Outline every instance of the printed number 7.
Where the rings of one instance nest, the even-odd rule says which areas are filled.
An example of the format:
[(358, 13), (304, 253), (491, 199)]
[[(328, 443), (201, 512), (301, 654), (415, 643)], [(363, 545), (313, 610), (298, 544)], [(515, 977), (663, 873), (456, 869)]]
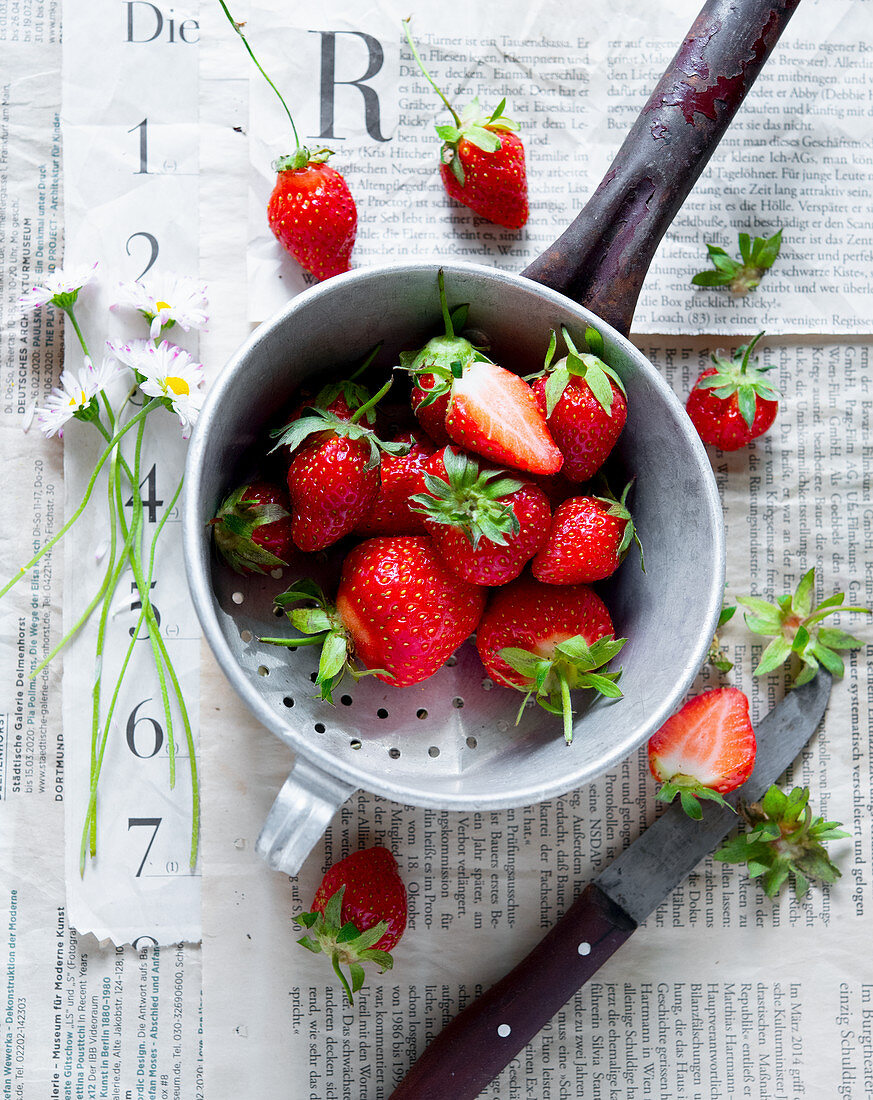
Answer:
[(128, 818), (128, 829), (139, 826), (153, 826), (154, 830), (147, 846), (142, 860), (136, 873), (135, 877), (140, 877), (145, 863), (147, 859), (162, 820), (162, 818)]

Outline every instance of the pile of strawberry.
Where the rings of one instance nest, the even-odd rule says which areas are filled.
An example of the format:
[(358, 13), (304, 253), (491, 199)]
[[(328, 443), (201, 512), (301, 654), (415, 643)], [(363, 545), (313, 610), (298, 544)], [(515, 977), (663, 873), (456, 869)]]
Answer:
[(462, 335), (466, 306), (449, 311), (441, 271), (438, 280), (445, 331), (419, 349), (401, 354), (400, 370), (411, 376), (407, 430), (383, 432), (378, 405), (392, 385), (393, 377), (373, 397), (358, 380), (369, 361), (351, 378), (330, 385), (298, 406), (274, 438), (285, 468), (287, 489), (261, 480), (235, 488), (213, 520), (216, 545), (228, 563), (239, 570), (264, 572), (334, 546), (343, 556), (339, 585), (330, 599), (312, 579), (299, 579), (275, 599), (301, 635), (263, 640), (286, 646), (323, 643), (317, 682), (326, 701), (343, 675), (373, 675), (400, 688), (433, 676), (473, 631), (483, 665), (494, 683), (520, 690), (563, 719), (565, 739), (572, 741), (571, 690), (587, 688), (618, 698), (617, 672), (603, 669), (621, 649), (606, 605), (590, 585), (612, 575), (637, 537), (627, 503), (629, 485), (617, 500), (605, 487), (596, 493), (585, 485), (600, 473), (627, 420), (627, 398), (619, 376), (602, 360), (603, 340), (594, 328), (586, 330), (584, 352), (563, 329), (568, 354), (556, 361), (557, 335), (552, 333), (543, 368), (527, 380), (495, 363)]

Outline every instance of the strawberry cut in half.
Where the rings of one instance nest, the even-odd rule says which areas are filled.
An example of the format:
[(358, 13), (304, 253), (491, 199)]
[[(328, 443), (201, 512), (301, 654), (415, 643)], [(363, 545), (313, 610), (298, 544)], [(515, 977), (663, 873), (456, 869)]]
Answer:
[(490, 586), (506, 584), (521, 573), (525, 565), (543, 544), (548, 532), (550, 509), (544, 492), (531, 482), (512, 477), (506, 470), (490, 467), (451, 447), (445, 447), (434, 455), (428, 463), (424, 491), (413, 498), (443, 559), (460, 577), (472, 583)]
[(240, 486), (227, 496), (210, 522), (216, 547), (223, 560), (239, 573), (265, 573), (288, 564), (296, 550), (292, 537), (292, 522), (286, 494), (282, 488), (265, 481), (255, 480)]
[(332, 691), (347, 671), (354, 679), (369, 673), (400, 688), (421, 682), (435, 673), (476, 628), (486, 600), (483, 588), (463, 581), (447, 567), (428, 536), (391, 536), (373, 538), (356, 546), (345, 558), (335, 603), (331, 605), (319, 587), (307, 579), (296, 582), (274, 602), (286, 612), (293, 626), (307, 636), (299, 638), (261, 638), (264, 642), (289, 647), (313, 644), (313, 636), (323, 645), (316, 682), (324, 699), (332, 702)]
[(518, 124), (504, 115), (505, 97), (490, 115), (475, 98), (458, 113), (428, 73), (414, 44), (406, 18), (403, 27), (412, 53), (421, 71), (452, 115), (453, 123), (436, 126), (436, 133), (442, 140), (440, 175), (447, 194), (490, 222), (513, 230), (523, 228), (529, 217), (528, 194), (524, 146), (517, 134)]
[(605, 579), (616, 571), (634, 541), (639, 549), (641, 568), (645, 571), (642, 548), (626, 501), (632, 482), (628, 482), (619, 501), (613, 497), (576, 496), (562, 502), (555, 511), (545, 544), (533, 560), (532, 573), (541, 582), (555, 585), (590, 583)]
[(561, 328), (569, 354), (553, 363), (557, 342), (553, 331), (542, 372), (533, 377), (532, 388), (539, 408), (564, 459), (561, 471), (564, 477), (581, 483), (592, 478), (609, 456), (625, 425), (627, 417), (627, 400), (623, 384), (617, 373), (602, 360), (603, 340), (597, 329), (589, 327), (584, 334), (589, 351), (582, 353), (578, 351), (566, 328)]
[[(392, 951), (404, 933), (408, 915), (406, 890), (393, 854), (382, 845), (353, 852), (329, 868), (316, 891), (311, 910), (293, 919), (308, 932), (296, 942), (315, 954), (324, 953), (329, 959), (345, 991), (349, 1004), (353, 1004), (353, 994), (359, 991), (365, 981), (364, 962), (374, 962), (382, 973), (393, 967)], [(348, 968), (349, 977), (342, 971), (344, 966)]]
[(743, 784), (753, 769), (756, 752), (756, 738), (749, 716), (749, 703), (744, 693), (737, 688), (724, 687), (709, 690), (687, 701), (648, 741), (648, 759), (651, 773), (662, 785), (657, 795), (658, 800), (670, 803), (678, 796), (686, 815), (696, 819), (702, 818), (701, 798), (727, 806), (723, 796)]
[(765, 333), (761, 332), (747, 345), (738, 348), (733, 359), (729, 360), (718, 354), (711, 357), (714, 364), (699, 376), (686, 401), (686, 410), (702, 441), (728, 452), (738, 450), (767, 431), (772, 425), (777, 414), (779, 393), (765, 377), (771, 366), (750, 366), (750, 358), (757, 343)]
[(562, 716), (565, 741), (569, 746), (573, 739), (573, 714), (570, 692), (577, 689), (592, 689), (609, 698), (620, 698), (622, 694), (617, 683), (621, 670), (603, 670), (604, 666), (618, 654), (627, 639), (616, 639), (610, 615), (601, 598), (587, 585), (559, 587), (542, 584), (531, 577), (524, 576), (495, 591), (477, 630), (477, 648), (488, 674), (496, 682), (525, 692), (525, 698), (519, 710), (519, 720), (528, 699), (532, 697), (547, 711)]

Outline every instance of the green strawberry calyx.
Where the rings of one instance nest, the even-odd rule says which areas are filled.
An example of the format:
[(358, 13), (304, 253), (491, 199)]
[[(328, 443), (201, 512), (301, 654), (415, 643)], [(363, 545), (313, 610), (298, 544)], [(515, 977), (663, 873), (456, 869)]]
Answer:
[(368, 419), (371, 412), (393, 384), (393, 377), (389, 379), (378, 392), (357, 408), (350, 420), (346, 420), (323, 408), (312, 406), (307, 414), (283, 427), (272, 431), (270, 435), (278, 440), (269, 453), (286, 446), (292, 454), (311, 436), (328, 433), (354, 440), (363, 440), (369, 447), (368, 469), (379, 464), (381, 451), (396, 456), (408, 454), (410, 443), (385, 441), (363, 422)]
[(731, 670), (734, 666), (721, 647), (718, 631), (733, 617), (737, 609), (736, 605), (729, 606), (723, 605), (719, 617), (716, 630), (709, 648), (706, 661), (720, 672), (725, 673)]
[(257, 528), (276, 522), (289, 516), (289, 512), (278, 502), (262, 502), (250, 495), (250, 487), (247, 483), (233, 491), (222, 503), (216, 515), (209, 523), (212, 527), (216, 545), (223, 559), (238, 573), (247, 569), (263, 573), (289, 564), (255, 542), (252, 537)]
[(741, 262), (731, 258), (725, 249), (720, 246), (707, 244), (708, 256), (715, 267), (698, 273), (692, 277), (692, 284), (705, 287), (729, 286), (732, 293), (741, 296), (757, 288), (765, 272), (772, 267), (780, 251), (782, 240), (782, 229), (780, 229), (770, 238), (752, 237), (747, 233), (740, 233), (738, 240)]
[(301, 170), (311, 165), (325, 163), (333, 154), (333, 150), (326, 148), (321, 148), (311, 151), (305, 146), (298, 146), (294, 153), (279, 156), (273, 163), (273, 169), (278, 172)]
[(745, 613), (745, 625), (754, 633), (774, 637), (762, 653), (753, 675), (759, 676), (773, 671), (780, 666), (794, 653), (803, 667), (790, 685), (796, 687), (812, 680), (821, 665), (834, 677), (843, 678), (844, 664), (837, 651), (848, 651), (862, 648), (866, 643), (841, 630), (819, 625), (827, 616), (840, 612), (871, 614), (870, 608), (844, 605), (845, 593), (837, 593), (813, 607), (816, 569), (812, 568), (803, 576), (794, 593), (778, 597), (774, 604), (754, 596), (738, 597), (738, 602), (748, 609)]
[[(261, 642), (288, 648), (321, 645), (321, 653), (315, 683), (320, 690), (320, 698), (333, 705), (332, 693), (347, 673), (356, 681), (367, 674), (391, 675), (383, 669), (360, 669), (353, 664), (353, 643), (336, 606), (329, 601), (320, 586), (308, 577), (294, 582), (287, 590), (274, 598), (275, 605), (284, 611), (291, 623), (305, 637), (260, 637)], [(314, 606), (298, 606), (302, 604), (309, 604)]]
[(732, 359), (728, 360), (720, 353), (712, 354), (711, 359), (716, 368), (716, 372), (698, 381), (695, 388), (699, 390), (712, 390), (716, 397), (726, 400), (736, 395), (739, 411), (749, 430), (753, 427), (758, 397), (772, 401), (778, 400), (781, 394), (765, 377), (765, 372), (774, 369), (772, 365), (750, 366), (750, 358), (756, 344), (764, 334), (763, 330), (755, 336), (748, 345), (738, 347)]
[(619, 562), (623, 561), (632, 543), (636, 544), (640, 557), (641, 572), (646, 573), (643, 548), (630, 511), (627, 506), (626, 501), (636, 478), (632, 478), (625, 487), (620, 498), (616, 499), (605, 480), (601, 479), (604, 486), (604, 495), (592, 498), (607, 506), (607, 514), (625, 522), (622, 539), (617, 549), (617, 555)]
[(589, 645), (582, 635), (577, 635), (555, 644), (553, 653), (549, 656), (515, 647), (501, 649), (498, 655), (515, 671), (526, 679), (527, 685), (520, 687), (507, 681), (509, 685), (527, 692), (516, 717), (519, 721), (529, 698), (534, 697), (539, 705), (549, 712), (563, 716), (564, 741), (569, 745), (573, 739), (573, 713), (569, 691), (584, 688), (592, 689), (608, 698), (621, 698), (622, 693), (616, 682), (621, 674), (621, 670), (603, 671), (603, 667), (619, 653), (627, 640), (606, 636)]
[(520, 125), (503, 114), (506, 103), (505, 96), (491, 114), (481, 107), (477, 96), (458, 113), (435, 82), (422, 62), (411, 35), (408, 18), (403, 21), (405, 34), (413, 56), (420, 70), (452, 115), (453, 124), (436, 125), (436, 133), (443, 141), (440, 157), (443, 164), (447, 164), (462, 188), (465, 184), (465, 173), (458, 151), (459, 143), (464, 140), (486, 153), (497, 153), (502, 147), (500, 132), (516, 132)]
[(809, 804), (809, 788), (794, 787), (788, 795), (773, 784), (759, 803), (740, 802), (739, 813), (750, 829), (727, 841), (713, 854), (713, 858), (722, 862), (747, 864), (750, 877), (760, 878), (766, 894), (775, 897), (790, 875), (796, 898), (803, 898), (809, 890), (811, 878), (832, 884), (842, 873), (830, 859), (824, 845), (825, 841), (847, 837), (851, 835), (840, 828), (841, 822), (827, 821), (813, 814)]
[(703, 811), (699, 799), (712, 801), (723, 807), (736, 812), (733, 806), (725, 800), (722, 794), (705, 785), (693, 776), (681, 774), (676, 774), (662, 784), (656, 795), (656, 800), (669, 804), (678, 796), (683, 810), (687, 816), (695, 820), (701, 820)]
[(601, 358), (604, 346), (602, 336), (592, 325), (585, 330), (585, 340), (588, 350), (581, 353), (566, 328), (562, 326), (562, 334), (569, 353), (557, 362), (553, 362), (557, 346), (557, 335), (552, 331), (542, 370), (528, 377), (529, 380), (547, 376), (545, 389), (546, 407), (546, 419), (550, 418), (572, 377), (583, 379), (604, 411), (611, 416), (613, 400), (613, 384), (626, 395), (624, 384), (618, 374)]
[[(424, 407), (433, 403), (443, 395), (450, 395), (455, 378), (460, 378), (466, 366), (475, 361), (491, 361), (468, 340), (457, 334), (465, 327), (468, 311), (468, 303), (449, 310), (445, 287), (444, 271), (440, 269), (438, 273), (438, 288), (445, 333), (430, 340), (421, 349), (400, 353), (400, 367), (411, 374), (424, 395), (418, 407)], [(428, 374), (431, 378), (431, 388), (420, 387), (420, 380)]]
[(521, 530), (511, 500), (506, 499), (523, 487), (525, 482), (512, 477), (505, 469), (481, 468), (474, 459), (447, 446), (443, 453), (443, 461), (446, 471), (445, 479), (430, 473), (425, 474), (424, 479), (427, 492), (416, 494), (409, 499), (418, 507), (412, 509), (434, 522), (458, 528), (464, 532), (475, 550), (483, 537), (492, 543), (503, 546)]
[[(364, 984), (365, 976), (362, 963), (367, 961), (376, 963), (382, 973), (393, 967), (393, 959), (389, 952), (375, 949), (374, 945), (384, 936), (388, 929), (387, 921), (382, 921), (361, 932), (352, 921), (342, 922), (342, 902), (345, 889), (344, 884), (328, 899), (323, 912), (317, 910), (303, 913), (293, 919), (296, 923), (307, 929), (307, 933), (296, 942), (313, 953), (323, 953), (330, 958), (333, 968), (345, 991), (349, 1004), (353, 1004), (353, 996)], [(348, 967), (349, 978), (343, 973), (342, 966)]]

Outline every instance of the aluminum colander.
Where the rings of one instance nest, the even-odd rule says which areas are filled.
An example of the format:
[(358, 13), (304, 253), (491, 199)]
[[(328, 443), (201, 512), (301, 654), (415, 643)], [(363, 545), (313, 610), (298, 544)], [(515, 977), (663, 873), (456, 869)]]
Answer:
[[(795, 3), (715, 0), (707, 4), (594, 196), (564, 236), (521, 276), (467, 263), (402, 263), (356, 270), (308, 290), (257, 329), (226, 366), (208, 395), (188, 452), (183, 516), (185, 557), (192, 597), (206, 637), (230, 682), (262, 723), (295, 750), (295, 762), (261, 833), (257, 848), (271, 866), (294, 875), (340, 805), (359, 787), (409, 805), (476, 811), (532, 804), (581, 786), (610, 769), (640, 745), (675, 710), (704, 659), (721, 609), (725, 556), (721, 506), (709, 459), (683, 408), (651, 363), (624, 337), (653, 252), (791, 14)], [(342, 683), (332, 706), (319, 699), (313, 683), (318, 658), (311, 648), (280, 649), (257, 640), (294, 629), (274, 612), (273, 598), (299, 574), (337, 572), (330, 553), (275, 576), (240, 577), (213, 556), (208, 523), (225, 492), (256, 472), (268, 430), (278, 424), (296, 392), (355, 365), (381, 340), (379, 363), (390, 369), (402, 349), (419, 346), (441, 327), (437, 279), (443, 268), (450, 304), (470, 303), (468, 326), (488, 334), (494, 361), (526, 375), (541, 365), (551, 330), (564, 325), (575, 334), (594, 324), (605, 337), (605, 358), (621, 376), (628, 394), (628, 422), (616, 448), (615, 463), (636, 480), (631, 504), (646, 556), (645, 575), (632, 553), (612, 580), (599, 588), (626, 643), (621, 655), (623, 699), (586, 701), (579, 692), (573, 745), (564, 744), (559, 718), (530, 705), (516, 725), (520, 694), (489, 682), (472, 643), (465, 643), (436, 675), (420, 685), (399, 689), (370, 677)]]

